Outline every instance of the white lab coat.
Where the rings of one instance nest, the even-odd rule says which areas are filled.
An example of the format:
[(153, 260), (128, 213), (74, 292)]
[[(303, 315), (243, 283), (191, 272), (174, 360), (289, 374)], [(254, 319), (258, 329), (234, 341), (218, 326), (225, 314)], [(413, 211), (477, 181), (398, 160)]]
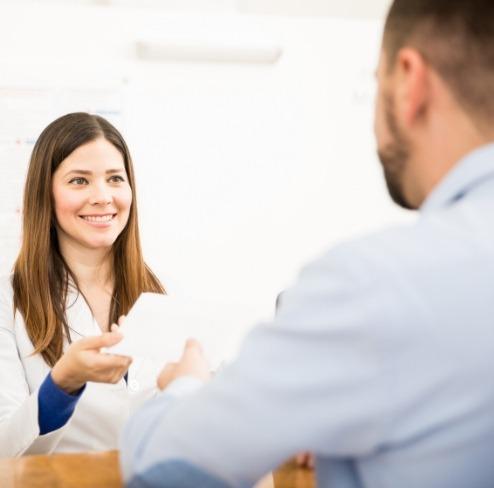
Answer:
[[(122, 427), (130, 413), (155, 393), (155, 378), (145, 364), (137, 362), (132, 364), (128, 377), (128, 385), (123, 378), (116, 384), (87, 383), (86, 388), (79, 400), (72, 416), (64, 426), (57, 430), (40, 436), (38, 420), (38, 389), (51, 369), (40, 354), (32, 355), (34, 348), (28, 336), (23, 319), (20, 313), (13, 314), (13, 292), (9, 277), (0, 278), (0, 457), (5, 457), (58, 452), (72, 452), (117, 449), (118, 439)], [(85, 336), (100, 335), (101, 331), (83, 297), (72, 291), (67, 299), (67, 318), (73, 341)]]

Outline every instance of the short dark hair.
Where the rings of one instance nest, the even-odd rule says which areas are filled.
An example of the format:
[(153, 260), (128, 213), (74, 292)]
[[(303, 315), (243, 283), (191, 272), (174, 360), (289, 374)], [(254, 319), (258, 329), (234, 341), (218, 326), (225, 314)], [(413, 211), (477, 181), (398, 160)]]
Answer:
[(486, 122), (494, 122), (494, 0), (394, 0), (390, 8), (385, 24), (383, 45), (390, 68), (394, 65), (398, 53), (401, 48), (409, 46), (417, 49), (425, 59), (447, 84), (462, 107), (473, 116), (479, 116)]

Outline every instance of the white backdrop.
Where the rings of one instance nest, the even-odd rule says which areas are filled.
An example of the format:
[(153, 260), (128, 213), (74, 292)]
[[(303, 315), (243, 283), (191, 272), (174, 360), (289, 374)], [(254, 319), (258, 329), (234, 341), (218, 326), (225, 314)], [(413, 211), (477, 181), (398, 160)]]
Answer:
[[(55, 117), (72, 110), (88, 110), (108, 116), (124, 134), (132, 152), (137, 173), (139, 210), (145, 257), (172, 293), (183, 295), (218, 318), (215, 333), (229, 356), (242, 334), (260, 318), (271, 316), (277, 293), (291, 284), (301, 265), (338, 241), (410, 217), (395, 208), (387, 197), (375, 151), (372, 128), (374, 86), (373, 75), (379, 49), (381, 24), (377, 21), (260, 16), (171, 14), (152, 9), (114, 8), (58, 4), (51, 6), (3, 5), (0, 17), (0, 172), (5, 190), (0, 198), (0, 236), (3, 252), (0, 268), (7, 273), (17, 249), (21, 185), (30, 148), (41, 129)], [(159, 46), (172, 43), (179, 46), (264, 46), (280, 48), (281, 56), (276, 63), (143, 60), (136, 55), (137, 40)]]

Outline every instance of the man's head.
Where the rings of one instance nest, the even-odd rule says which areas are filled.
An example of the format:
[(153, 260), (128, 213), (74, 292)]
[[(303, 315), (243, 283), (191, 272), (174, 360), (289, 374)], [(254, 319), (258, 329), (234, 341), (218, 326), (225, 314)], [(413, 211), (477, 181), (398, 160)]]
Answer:
[(406, 208), (418, 208), (428, 194), (457, 160), (476, 147), (494, 138), (494, 0), (394, 0), (385, 23), (382, 52), (377, 74), (379, 83), (376, 111), (375, 127), (379, 154), (390, 194), (395, 202)]

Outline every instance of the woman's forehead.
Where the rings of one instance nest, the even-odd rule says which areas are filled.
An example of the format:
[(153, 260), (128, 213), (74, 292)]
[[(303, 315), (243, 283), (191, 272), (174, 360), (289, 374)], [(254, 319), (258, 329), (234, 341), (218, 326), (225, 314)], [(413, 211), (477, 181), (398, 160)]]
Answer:
[(105, 173), (109, 172), (113, 173), (125, 171), (125, 166), (123, 157), (119, 150), (112, 144), (104, 139), (100, 138), (82, 145), (76, 149), (66, 158), (62, 162), (57, 170), (61, 172), (76, 171), (83, 173), (87, 172), (96, 173)]

